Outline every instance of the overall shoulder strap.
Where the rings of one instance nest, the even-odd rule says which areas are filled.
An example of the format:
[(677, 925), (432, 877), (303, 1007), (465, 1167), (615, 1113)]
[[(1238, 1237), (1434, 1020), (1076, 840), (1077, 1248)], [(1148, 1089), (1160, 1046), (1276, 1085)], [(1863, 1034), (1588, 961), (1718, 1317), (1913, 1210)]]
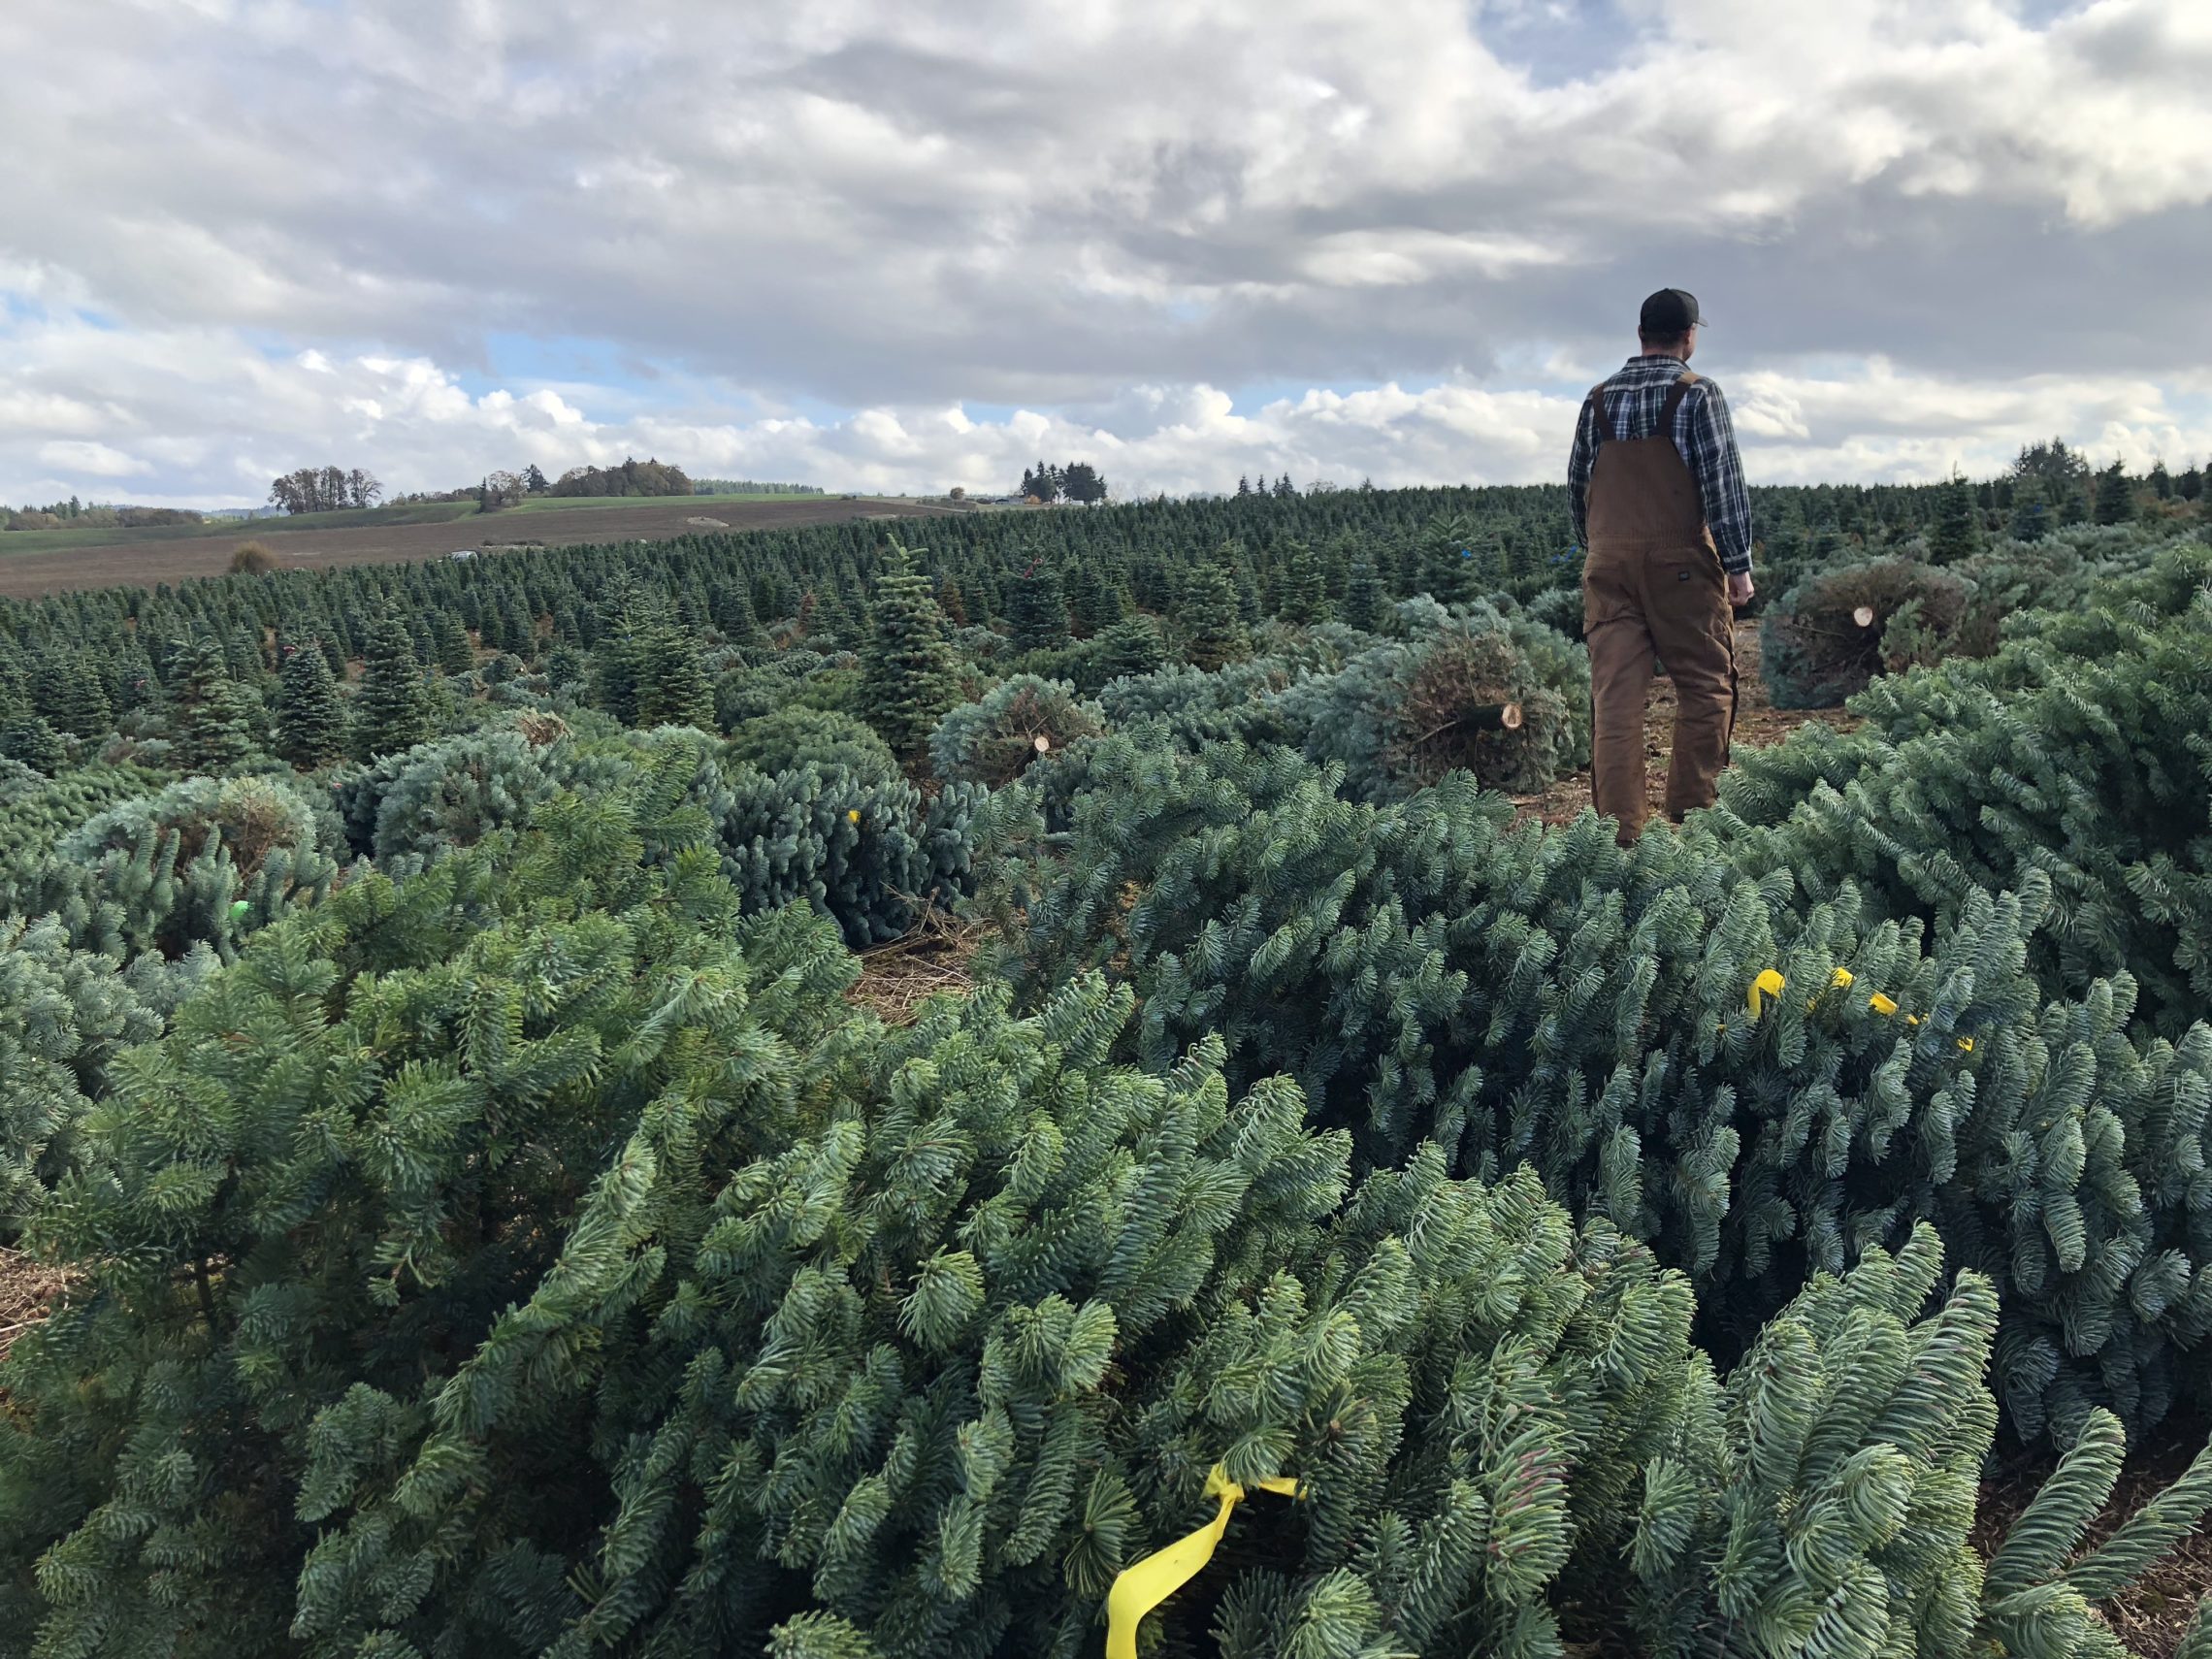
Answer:
[(1599, 440), (1608, 442), (1614, 440), (1614, 435), (1607, 412), (1605, 401), (1606, 382), (1602, 382), (1593, 387), (1586, 400), (1593, 412), (1594, 425)]
[(1693, 373), (1685, 370), (1668, 388), (1654, 436), (1672, 437), (1674, 426), (1681, 405), (1690, 390), (1698, 383), (1699, 377)]

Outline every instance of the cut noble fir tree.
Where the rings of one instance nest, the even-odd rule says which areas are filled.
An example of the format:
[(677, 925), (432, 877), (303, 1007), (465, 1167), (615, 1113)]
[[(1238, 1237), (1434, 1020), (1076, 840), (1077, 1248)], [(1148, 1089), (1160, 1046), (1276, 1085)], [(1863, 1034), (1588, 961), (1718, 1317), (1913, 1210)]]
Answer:
[[(839, 994), (855, 970), (827, 927), (795, 910), (748, 920), (706, 856), (639, 864), (651, 794), (551, 806), (537, 836), (494, 838), (397, 887), (374, 873), (271, 929), (179, 1011), (168, 1035), (118, 1061), (114, 1109), (78, 1120), (86, 1182), (33, 1212), (35, 1248), (85, 1277), (81, 1309), (20, 1338), (0, 1372), (16, 1408), (0, 1432), (0, 1537), (14, 1542), (0, 1610), (50, 1649), (118, 1632), (178, 1656), (270, 1650), (588, 1649), (1091, 1653), (1115, 1577), (1190, 1526), (1207, 1472), (1297, 1481), (1298, 1515), (1196, 1599), (1155, 1612), (1163, 1637), (1252, 1659), (1320, 1642), (1342, 1651), (1552, 1653), (1563, 1641), (1632, 1641), (1655, 1654), (1700, 1655), (1727, 1629), (1778, 1659), (1820, 1638), (1873, 1659), (1884, 1630), (1928, 1654), (2100, 1654), (2085, 1608), (2159, 1559), (2212, 1500), (2210, 1454), (2133, 1528), (2082, 1556), (2073, 1547), (2109, 1486), (2119, 1425), (2099, 1413), (1984, 1578), (1968, 1545), (1971, 1485), (1997, 1416), (1982, 1382), (1998, 1321), (1989, 1283), (1968, 1271), (1929, 1310), (1944, 1265), (1932, 1228), (1800, 1293), (1725, 1376), (1692, 1346), (1690, 1286), (1604, 1220), (1576, 1227), (1527, 1169), (1494, 1185), (1450, 1179), (1439, 1148), (1354, 1180), (1347, 1132), (1314, 1128), (1289, 1079), (1230, 1091), (1216, 1041), (1155, 1074), (1109, 1058), (1134, 999), (1090, 975), (1017, 1020), (998, 992), (935, 1003), (903, 1034), (856, 1021)], [(535, 1217), (530, 1234), (448, 1224), (458, 1215)]]

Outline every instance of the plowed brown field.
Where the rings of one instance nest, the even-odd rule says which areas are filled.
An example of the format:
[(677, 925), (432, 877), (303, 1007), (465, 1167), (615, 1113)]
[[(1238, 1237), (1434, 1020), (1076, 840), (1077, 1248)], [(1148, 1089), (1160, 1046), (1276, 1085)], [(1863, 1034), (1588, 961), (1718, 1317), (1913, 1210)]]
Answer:
[(917, 501), (882, 498), (800, 497), (768, 501), (684, 497), (466, 517), (451, 522), (323, 529), (260, 522), (242, 524), (237, 535), (85, 546), (10, 556), (0, 538), (0, 596), (28, 597), (62, 591), (125, 585), (142, 586), (223, 573), (239, 542), (257, 539), (274, 554), (280, 568), (315, 569), (349, 564), (435, 559), (464, 547), (489, 553), (516, 545), (567, 545), (637, 539), (661, 539), (716, 530), (784, 529), (857, 519), (941, 515), (954, 509)]

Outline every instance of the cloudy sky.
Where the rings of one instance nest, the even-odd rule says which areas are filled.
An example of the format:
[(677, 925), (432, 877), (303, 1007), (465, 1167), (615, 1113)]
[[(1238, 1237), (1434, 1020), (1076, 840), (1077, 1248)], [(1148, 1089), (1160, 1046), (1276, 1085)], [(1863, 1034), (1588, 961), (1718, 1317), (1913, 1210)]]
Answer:
[(1558, 475), (1579, 393), (1626, 354), (1641, 295), (1665, 283), (1694, 289), (1713, 321), (1698, 362), (1727, 388), (1755, 480), (1917, 478), (1996, 468), (2027, 438), (2062, 434), (2099, 455), (2185, 465), (2212, 448), (2212, 2), (2183, 0), (4, 0), (0, 35), (0, 500), (244, 504), (300, 464), (366, 465), (396, 490), (455, 486), (491, 470), (656, 456), (696, 471), (870, 490), (1011, 489), (1027, 460), (1090, 459), (1122, 495), (1223, 488), (1243, 471), (1350, 482), (1516, 481)]

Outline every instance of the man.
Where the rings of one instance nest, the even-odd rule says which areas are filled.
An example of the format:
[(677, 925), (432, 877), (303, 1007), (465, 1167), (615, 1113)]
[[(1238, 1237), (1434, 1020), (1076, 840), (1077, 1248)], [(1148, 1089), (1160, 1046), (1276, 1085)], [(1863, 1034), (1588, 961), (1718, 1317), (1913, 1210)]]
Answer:
[(1569, 484), (1577, 543), (1584, 549), (1584, 628), (1594, 686), (1593, 795), (1596, 811), (1616, 821), (1619, 845), (1633, 844), (1646, 821), (1644, 719), (1655, 656), (1674, 682), (1677, 702), (1664, 808), (1671, 822), (1715, 799), (1717, 776), (1727, 760), (1737, 703), (1731, 613), (1751, 600), (1752, 520), (1738, 449), (1719, 386), (1687, 369), (1703, 321), (1694, 296), (1671, 287), (1644, 300), (1638, 325), (1642, 351), (1588, 396), (1581, 412), (1570, 460)]

